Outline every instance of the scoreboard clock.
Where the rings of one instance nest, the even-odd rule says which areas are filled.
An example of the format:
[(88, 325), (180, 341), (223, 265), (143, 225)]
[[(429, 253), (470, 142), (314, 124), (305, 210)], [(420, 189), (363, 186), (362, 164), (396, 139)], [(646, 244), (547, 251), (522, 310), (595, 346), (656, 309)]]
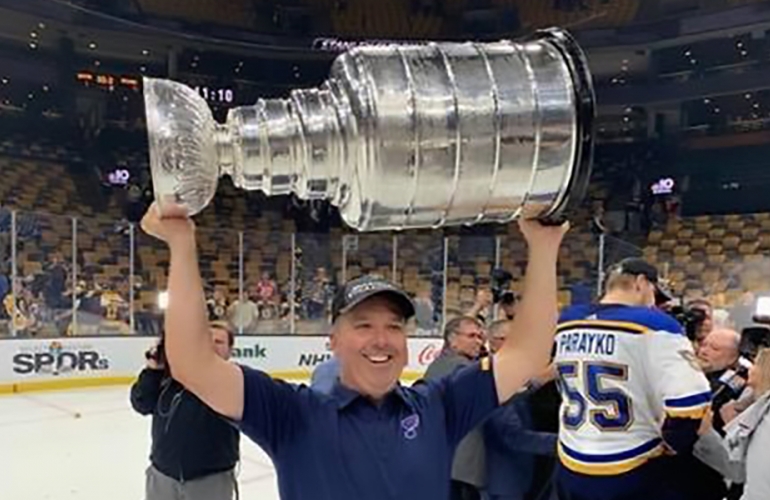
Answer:
[(198, 85), (193, 87), (196, 92), (206, 101), (215, 104), (222, 104), (227, 105), (235, 103), (235, 93), (232, 88), (222, 87), (218, 87), (202, 85)]

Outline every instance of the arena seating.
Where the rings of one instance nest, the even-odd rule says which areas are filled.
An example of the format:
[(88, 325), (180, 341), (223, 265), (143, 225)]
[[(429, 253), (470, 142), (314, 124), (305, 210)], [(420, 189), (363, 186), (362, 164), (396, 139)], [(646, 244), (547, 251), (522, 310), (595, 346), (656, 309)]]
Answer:
[[(440, 36), (449, 31), (452, 21), (474, 5), (464, 0), (450, 0), (443, 3), (440, 13), (431, 8), (431, 2), (426, 2), (425, 8), (418, 2), (406, 2), (402, 0), (383, 2), (372, 0), (361, 2), (344, 2), (344, 8), (339, 7), (343, 3), (336, 0), (323, 0), (324, 7), (331, 12), (332, 24), (336, 33), (351, 36), (384, 37), (397, 36), (422, 39)], [(567, 27), (592, 28), (625, 25), (635, 18), (640, 4), (639, 0), (589, 0), (566, 2), (558, 2), (538, 0), (495, 0), (491, 6), (510, 8), (516, 11), (525, 31), (556, 25)]]
[(434, 38), (440, 36), (443, 25), (442, 19), (435, 15), (409, 9), (407, 0), (395, 0), (384, 2), (373, 0), (350, 2), (341, 2), (337, 0), (326, 0), (314, 1), (310, 0), (305, 2), (309, 7), (319, 8), (330, 15), (333, 32), (341, 36), (347, 36), (373, 38), (415, 38), (419, 39)]
[[(240, 269), (239, 248), (243, 249), (243, 291), (248, 295), (264, 272), (275, 280), (284, 301), (292, 287), (291, 274), (293, 264), (297, 273), (297, 294), (306, 298), (321, 267), (334, 284), (368, 272), (392, 277), (395, 259), (396, 278), (411, 294), (428, 293), (435, 301), (442, 296), (444, 255), (443, 236), (433, 231), (413, 231), (403, 234), (355, 234), (341, 227), (324, 234), (298, 232), (294, 220), (275, 210), (263, 210), (259, 216), (253, 215), (247, 195), (223, 181), (214, 202), (195, 218), (199, 229), (201, 270), (209, 292), (219, 289), (232, 301), (238, 298)], [(110, 290), (128, 300), (129, 236), (119, 199), (112, 197), (104, 209), (96, 209), (84, 199), (62, 160), (68, 152), (55, 146), (8, 141), (0, 144), (0, 175), (7, 181), (0, 184), (4, 213), (17, 209), (18, 275), (29, 280), (43, 273), (57, 255), (69, 264), (73, 251), (73, 219), (78, 219), (75, 227), (78, 268), (75, 280), (78, 289)], [(770, 275), (763, 253), (770, 250), (770, 213), (746, 215), (674, 217), (663, 227), (650, 231), (644, 250), (616, 239), (613, 248), (605, 248), (605, 265), (631, 255), (642, 255), (660, 266), (676, 292), (690, 298), (704, 294), (730, 304), (744, 291), (768, 290), (770, 285), (764, 277)], [(514, 222), (485, 235), (468, 236), (462, 231), (447, 231), (446, 309), (463, 311), (473, 303), (478, 289), (488, 287), (499, 243), (499, 266), (514, 274), (514, 290), (521, 292), (526, 250)], [(591, 211), (588, 207), (572, 220), (573, 226), (561, 250), (559, 271), (560, 303), (570, 303), (573, 285), (582, 285), (594, 290), (598, 276), (598, 237), (590, 231)], [(165, 289), (168, 255), (164, 245), (138, 230), (135, 234), (135, 311), (155, 311), (158, 291)], [(607, 193), (607, 183), (593, 182), (589, 199), (601, 199)], [(9, 230), (7, 215), (0, 214), (0, 232)], [(300, 301), (298, 317), (306, 312)], [(292, 239), (296, 258), (292, 264)]]
[(644, 255), (651, 261), (664, 266), (669, 263), (668, 277), (675, 291), (689, 299), (704, 295), (710, 296), (724, 294), (726, 303), (731, 304), (745, 291), (766, 291), (770, 286), (767, 279), (770, 262), (762, 255), (770, 249), (770, 213), (756, 214), (686, 217), (670, 221), (664, 228), (650, 233)]
[(252, 28), (254, 24), (255, 14), (253, 4), (250, 0), (229, 0), (225, 2), (219, 2), (215, 0), (139, 0), (139, 4), (146, 14), (162, 17), (180, 19), (193, 23), (217, 24), (247, 29)]
[[(381, 1), (375, 0), (350, 1), (332, 0), (302, 0), (301, 5), (320, 15), (328, 15), (332, 32), (341, 37), (416, 39), (437, 39), (453, 31), (462, 14), (476, 5), (466, 0), (448, 0), (439, 4), (430, 0), (420, 1), (398, 0)], [(559, 2), (538, 0), (493, 0), (490, 6), (510, 9), (518, 14), (522, 30), (526, 31), (556, 25), (572, 28), (597, 28), (624, 25), (634, 20), (640, 4), (639, 0), (567, 0)], [(256, 10), (262, 6), (248, 0), (234, 0), (223, 3), (212, 0), (139, 0), (139, 4), (146, 14), (163, 18), (180, 19), (193, 24), (213, 24), (248, 29), (258, 26), (267, 27), (262, 18), (272, 9), (266, 8)], [(274, 7), (281, 7), (280, 1)]]
[(537, 0), (520, 0), (516, 2), (519, 9), (521, 18), (526, 28), (534, 29), (557, 25), (569, 28), (593, 28), (625, 25), (633, 20), (640, 4), (639, 0), (587, 0), (573, 3), (581, 4), (586, 8), (578, 8), (570, 10), (558, 9), (553, 8), (553, 2), (545, 2)]
[[(114, 290), (128, 299), (129, 251), (128, 229), (116, 200), (111, 201), (107, 211), (98, 211), (81, 199), (65, 167), (54, 161), (0, 158), (0, 172), (9, 182), (0, 186), (0, 194), (7, 207), (19, 210), (19, 229), (25, 231), (19, 238), (18, 271), (22, 277), (41, 274), (55, 254), (68, 263), (72, 260), (73, 215), (77, 218), (77, 281), (80, 287)], [(239, 250), (242, 244), (244, 289), (247, 294), (264, 272), (268, 273), (284, 296), (289, 292), (292, 262), (291, 241), (296, 229), (294, 222), (273, 211), (264, 211), (260, 217), (250, 216), (245, 194), (222, 182), (214, 202), (195, 219), (199, 229), (201, 271), (209, 291), (220, 289), (233, 301), (239, 296)], [(376, 273), (389, 277), (393, 274), (394, 238), (391, 234), (354, 234), (337, 227), (328, 234), (297, 233), (296, 238), (298, 287), (306, 289), (311, 283), (318, 267), (327, 269), (333, 281), (340, 282), (364, 273)], [(488, 286), (496, 248), (496, 238), (500, 235), (501, 265), (519, 277), (523, 274), (524, 243), (512, 223), (498, 235), (480, 236), (449, 236), (447, 256), (447, 309), (462, 309), (471, 306), (478, 288)], [(434, 232), (422, 231), (399, 235), (395, 244), (396, 276), (410, 293), (441, 291), (444, 253), (442, 236)], [(152, 311), (156, 308), (157, 291), (165, 289), (168, 255), (165, 246), (137, 230), (135, 234), (135, 310)], [(563, 301), (569, 301), (568, 285), (578, 280), (590, 280), (597, 252), (589, 234), (575, 230), (563, 250), (563, 267), (560, 283), (564, 288)], [(33, 153), (46, 153), (46, 149), (34, 146), (25, 153)], [(222, 227), (221, 220), (227, 220), (227, 229)]]
[[(114, 244), (109, 240), (118, 220), (116, 207), (106, 213), (97, 214), (91, 205), (78, 203), (74, 184), (65, 167), (57, 163), (21, 160), (16, 158), (0, 158), (0, 172), (6, 182), (0, 183), (0, 197), (6, 206), (19, 209), (19, 230), (34, 237), (24, 238), (19, 260), (22, 265), (22, 272), (30, 271), (56, 252), (71, 260), (72, 248), (73, 215), (82, 221), (78, 231), (81, 236), (78, 249), (87, 259), (97, 261), (113, 254)], [(107, 259), (104, 264), (117, 265), (117, 261)], [(124, 248), (127, 256), (127, 241)], [(120, 261), (126, 265), (128, 261)]]

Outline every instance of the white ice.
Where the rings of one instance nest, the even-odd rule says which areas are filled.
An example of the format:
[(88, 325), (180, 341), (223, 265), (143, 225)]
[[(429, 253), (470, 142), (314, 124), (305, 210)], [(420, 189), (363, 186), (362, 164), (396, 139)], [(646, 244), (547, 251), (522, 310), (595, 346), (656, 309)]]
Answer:
[[(142, 500), (144, 496), (144, 472), (147, 466), (150, 447), (150, 417), (139, 416), (130, 407), (127, 386), (0, 396), (0, 500)], [(241, 500), (278, 500), (274, 468), (265, 454), (244, 436), (238, 478)]]

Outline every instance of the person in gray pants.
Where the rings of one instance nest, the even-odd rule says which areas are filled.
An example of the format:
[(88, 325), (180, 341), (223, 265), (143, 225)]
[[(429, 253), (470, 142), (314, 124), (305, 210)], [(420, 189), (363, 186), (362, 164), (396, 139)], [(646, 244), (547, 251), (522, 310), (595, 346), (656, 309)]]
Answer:
[[(146, 500), (232, 500), (237, 494), (235, 468), (239, 460), (240, 433), (235, 426), (207, 406), (173, 378), (166, 362), (162, 342), (158, 347), (147, 353), (147, 365), (131, 389), (131, 405), (141, 415), (152, 415), (152, 448), (150, 458), (151, 464), (146, 471)], [(215, 350), (224, 360), (229, 358), (234, 341), (233, 331), (227, 323), (216, 321), (209, 325)]]

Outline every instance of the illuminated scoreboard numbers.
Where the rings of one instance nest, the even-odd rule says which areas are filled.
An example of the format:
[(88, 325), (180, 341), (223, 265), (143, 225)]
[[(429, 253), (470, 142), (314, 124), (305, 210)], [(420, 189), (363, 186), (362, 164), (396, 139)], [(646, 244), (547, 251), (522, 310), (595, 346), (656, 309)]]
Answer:
[(213, 87), (197, 85), (194, 89), (203, 99), (209, 102), (220, 104), (233, 104), (235, 100), (235, 92), (230, 88)]

